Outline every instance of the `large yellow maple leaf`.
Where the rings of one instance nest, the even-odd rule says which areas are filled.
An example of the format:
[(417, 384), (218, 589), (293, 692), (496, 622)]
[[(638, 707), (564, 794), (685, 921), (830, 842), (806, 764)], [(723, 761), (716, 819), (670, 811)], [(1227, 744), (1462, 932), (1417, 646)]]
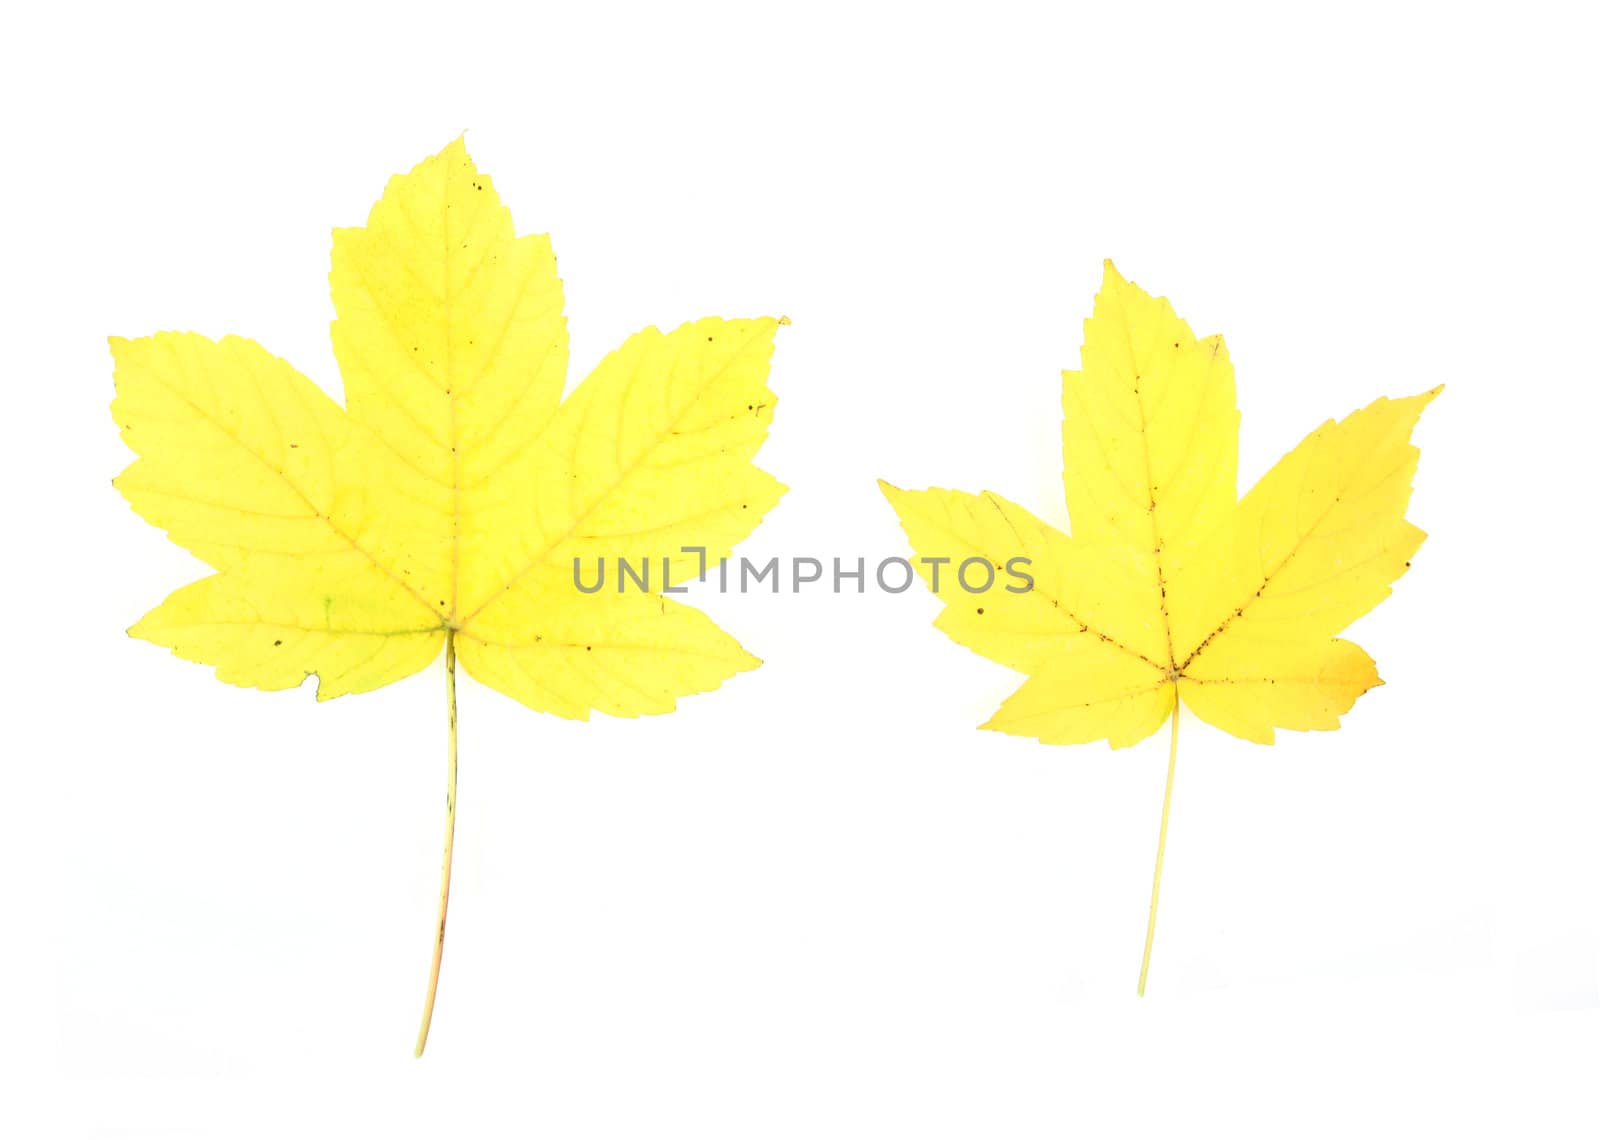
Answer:
[[(445, 877), (428, 1009), (437, 980), (455, 813), (455, 657), (477, 679), (535, 709), (573, 718), (670, 712), (677, 697), (708, 690), (759, 662), (699, 611), (661, 596), (665, 561), (679, 584), (747, 535), (786, 489), (753, 463), (777, 404), (766, 382), (778, 319), (698, 320), (666, 333), (647, 327), (605, 358), (563, 403), (569, 349), (561, 284), (548, 235), (515, 235), (508, 210), (459, 139), (389, 184), (363, 227), (335, 230), (332, 255), (333, 343), (344, 384), (346, 408), (252, 340), (171, 333), (111, 342), (115, 363), (114, 418), (137, 458), (115, 482), (135, 510), (217, 571), (177, 591), (129, 630), (240, 685), (283, 690), (317, 675), (319, 699), (374, 689), (410, 675), (445, 652), (451, 735)], [(651, 566), (653, 590), (578, 590), (576, 558)]]
[[(1382, 683), (1370, 656), (1336, 634), (1387, 597), (1425, 536), (1404, 518), (1419, 455), (1409, 436), (1422, 410), (1440, 389), (1401, 399), (1380, 399), (1340, 421), (1320, 425), (1271, 469), (1242, 500), (1237, 499), (1238, 414), (1232, 368), (1221, 336), (1197, 338), (1169, 304), (1125, 280), (1108, 260), (1082, 346), (1082, 369), (1063, 373), (1064, 478), (1070, 537), (996, 494), (882, 487), (917, 553), (922, 576), (946, 605), (935, 624), (956, 642), (1029, 676), (983, 727), (1059, 745), (1106, 739), (1113, 748), (1131, 745), (1173, 721), (1154, 895), (1158, 894), (1175, 763), (1179, 702), (1207, 722), (1252, 742), (1273, 743), (1275, 729), (1334, 729), (1362, 692)], [(970, 593), (950, 570), (971, 559), (997, 569), (1024, 558), (1033, 588)], [(1144, 988), (1156, 903), (1154, 896), (1139, 991)]]

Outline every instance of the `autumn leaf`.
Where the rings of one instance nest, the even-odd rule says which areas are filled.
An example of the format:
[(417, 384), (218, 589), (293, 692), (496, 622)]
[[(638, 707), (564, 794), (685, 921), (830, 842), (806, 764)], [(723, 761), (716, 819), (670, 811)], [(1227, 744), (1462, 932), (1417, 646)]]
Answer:
[(678, 697), (709, 690), (759, 662), (699, 611), (647, 590), (579, 591), (574, 559), (628, 559), (633, 567), (671, 565), (678, 584), (693, 577), (699, 546), (715, 561), (750, 532), (786, 489), (751, 461), (767, 434), (777, 399), (765, 383), (779, 319), (702, 319), (666, 333), (647, 327), (605, 358), (564, 402), (568, 349), (562, 287), (548, 235), (515, 235), (508, 210), (459, 140), (390, 183), (363, 227), (335, 230), (332, 255), (333, 343), (344, 386), (346, 407), (250, 339), (167, 332), (136, 340), (111, 339), (117, 392), (111, 412), (138, 457), (115, 482), (135, 510), (217, 571), (175, 592), (128, 631), (214, 669), (222, 681), (269, 690), (291, 688), (316, 674), (318, 700), (376, 689), (414, 673), (445, 653), (450, 732), (448, 818), (438, 931), (418, 1054), (425, 1045), (442, 951), (455, 813), (455, 666), (533, 709), (585, 720), (592, 710), (623, 717), (671, 712)]
[[(1238, 501), (1236, 486), (1239, 423), (1232, 368), (1221, 336), (1197, 339), (1168, 303), (1125, 281), (1108, 261), (1101, 290), (1085, 329), (1081, 371), (1063, 373), (1063, 455), (1070, 537), (996, 494), (933, 489), (913, 492), (880, 483), (918, 555), (919, 572), (946, 605), (935, 624), (956, 642), (1029, 676), (982, 727), (1060, 745), (1105, 739), (1114, 749), (1133, 745), (1172, 720), (1172, 733), (1156, 870), (1139, 993), (1147, 976), (1175, 767), (1179, 702), (1203, 720), (1246, 740), (1270, 745), (1276, 729), (1331, 730), (1362, 693), (1382, 683), (1370, 656), (1336, 634), (1387, 597), (1425, 536), (1404, 518), (1419, 455), (1409, 436), (1422, 410), (1440, 389), (1403, 399), (1384, 399), (1315, 429)], [(1022, 558), (1033, 588), (970, 593), (949, 571), (936, 583), (937, 569), (970, 561), (997, 569)]]

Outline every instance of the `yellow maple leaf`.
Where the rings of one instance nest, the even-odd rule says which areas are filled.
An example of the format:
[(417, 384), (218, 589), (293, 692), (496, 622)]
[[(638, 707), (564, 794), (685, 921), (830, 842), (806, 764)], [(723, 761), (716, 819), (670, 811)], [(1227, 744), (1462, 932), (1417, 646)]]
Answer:
[[(1197, 339), (1168, 303), (1122, 278), (1109, 260), (1082, 345), (1082, 370), (1063, 373), (1064, 478), (1070, 537), (1000, 496), (936, 489), (912, 492), (880, 482), (917, 554), (920, 574), (946, 605), (935, 624), (958, 643), (1029, 676), (982, 727), (1060, 745), (1106, 739), (1113, 748), (1131, 745), (1173, 722), (1150, 920), (1138, 991), (1147, 977), (1176, 757), (1179, 704), (1230, 734), (1272, 744), (1275, 729), (1334, 729), (1362, 692), (1382, 683), (1368, 654), (1335, 635), (1386, 597), (1425, 536), (1404, 518), (1419, 453), (1408, 440), (1421, 411), (1440, 389), (1403, 399), (1380, 399), (1342, 420), (1317, 427), (1237, 501), (1238, 413), (1231, 365), (1221, 336)], [(1033, 588), (970, 591), (953, 571), (969, 561), (996, 571), (1020, 558)]]
[[(699, 611), (661, 596), (669, 572), (680, 585), (748, 534), (786, 489), (753, 463), (777, 404), (766, 382), (778, 319), (698, 320), (666, 334), (649, 327), (609, 354), (563, 403), (568, 351), (562, 288), (548, 235), (515, 236), (509, 212), (459, 139), (389, 184), (363, 227), (335, 230), (332, 259), (333, 343), (344, 385), (346, 408), (252, 340), (171, 333), (110, 342), (115, 360), (114, 418), (137, 458), (115, 482), (135, 510), (217, 571), (177, 591), (129, 630), (242, 686), (293, 688), (315, 673), (318, 699), (375, 689), (412, 674), (445, 652), (450, 733), (448, 817), (438, 931), (417, 1055), (426, 1043), (441, 954), (456, 806), (455, 666), (534, 709), (585, 720), (592, 709), (621, 717), (672, 711), (677, 697), (707, 690), (760, 663)], [(578, 590), (576, 558), (654, 568), (653, 590)]]

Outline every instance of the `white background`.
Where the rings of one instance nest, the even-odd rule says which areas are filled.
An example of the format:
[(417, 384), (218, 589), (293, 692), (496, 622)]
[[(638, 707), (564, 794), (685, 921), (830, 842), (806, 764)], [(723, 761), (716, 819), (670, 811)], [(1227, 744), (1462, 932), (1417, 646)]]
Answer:
[[(1066, 1135), (1593, 1135), (1600, 1126), (1600, 866), (1593, 601), (1597, 261), (1593, 38), (1576, 4), (1209, 7), (662, 4), (639, 10), (574, 3), (323, 11), (50, 7), (8, 17), (5, 52), (6, 598), (0, 1131), (12, 1136), (1052, 1137)], [(1265, 749), (1186, 722), (1150, 994), (1133, 997), (1165, 761), (1164, 736), (1129, 751), (1054, 748), (974, 730), (1019, 679), (942, 638), (928, 594), (701, 596), (705, 608), (768, 664), (662, 719), (562, 723), (464, 680), (457, 883), (430, 1053), (410, 1059), (433, 923), (444, 780), (442, 664), (380, 693), (334, 701), (233, 689), (121, 631), (201, 567), (132, 514), (108, 484), (129, 458), (111, 425), (108, 335), (176, 328), (251, 335), (337, 393), (326, 282), (330, 228), (361, 223), (384, 183), (462, 132), (526, 231), (552, 231), (567, 289), (575, 378), (632, 329), (707, 315), (787, 314), (772, 380), (783, 401), (762, 463), (794, 488), (742, 553), (880, 559), (906, 550), (873, 480), (996, 489), (1061, 524), (1057, 398), (1107, 255), (1206, 332), (1225, 332), (1237, 369), (1245, 484), (1322, 418), (1445, 382), (1417, 435), (1424, 453), (1410, 516), (1432, 535), (1392, 599), (1353, 629), (1386, 677), (1333, 734), (1287, 734)]]

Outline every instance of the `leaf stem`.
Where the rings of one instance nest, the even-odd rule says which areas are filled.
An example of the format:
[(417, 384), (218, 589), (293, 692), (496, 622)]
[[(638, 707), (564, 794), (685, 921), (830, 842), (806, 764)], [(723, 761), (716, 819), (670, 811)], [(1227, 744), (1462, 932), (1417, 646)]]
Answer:
[(445, 649), (448, 741), (447, 807), (437, 924), (429, 979), (424, 1009), (414, 1055), (420, 1059), (426, 1046), (437, 992), (443, 949), (451, 879), (456, 808), (458, 759), (457, 744), (456, 660), (453, 628), (446, 631)]
[(1152, 887), (1148, 922), (1138, 985), (1138, 996), (1144, 995), (1155, 934), (1165, 848), (1167, 837), (1177, 755), (1179, 718), (1181, 703), (1175, 699), (1172, 720), (1172, 727), (1167, 774)]

